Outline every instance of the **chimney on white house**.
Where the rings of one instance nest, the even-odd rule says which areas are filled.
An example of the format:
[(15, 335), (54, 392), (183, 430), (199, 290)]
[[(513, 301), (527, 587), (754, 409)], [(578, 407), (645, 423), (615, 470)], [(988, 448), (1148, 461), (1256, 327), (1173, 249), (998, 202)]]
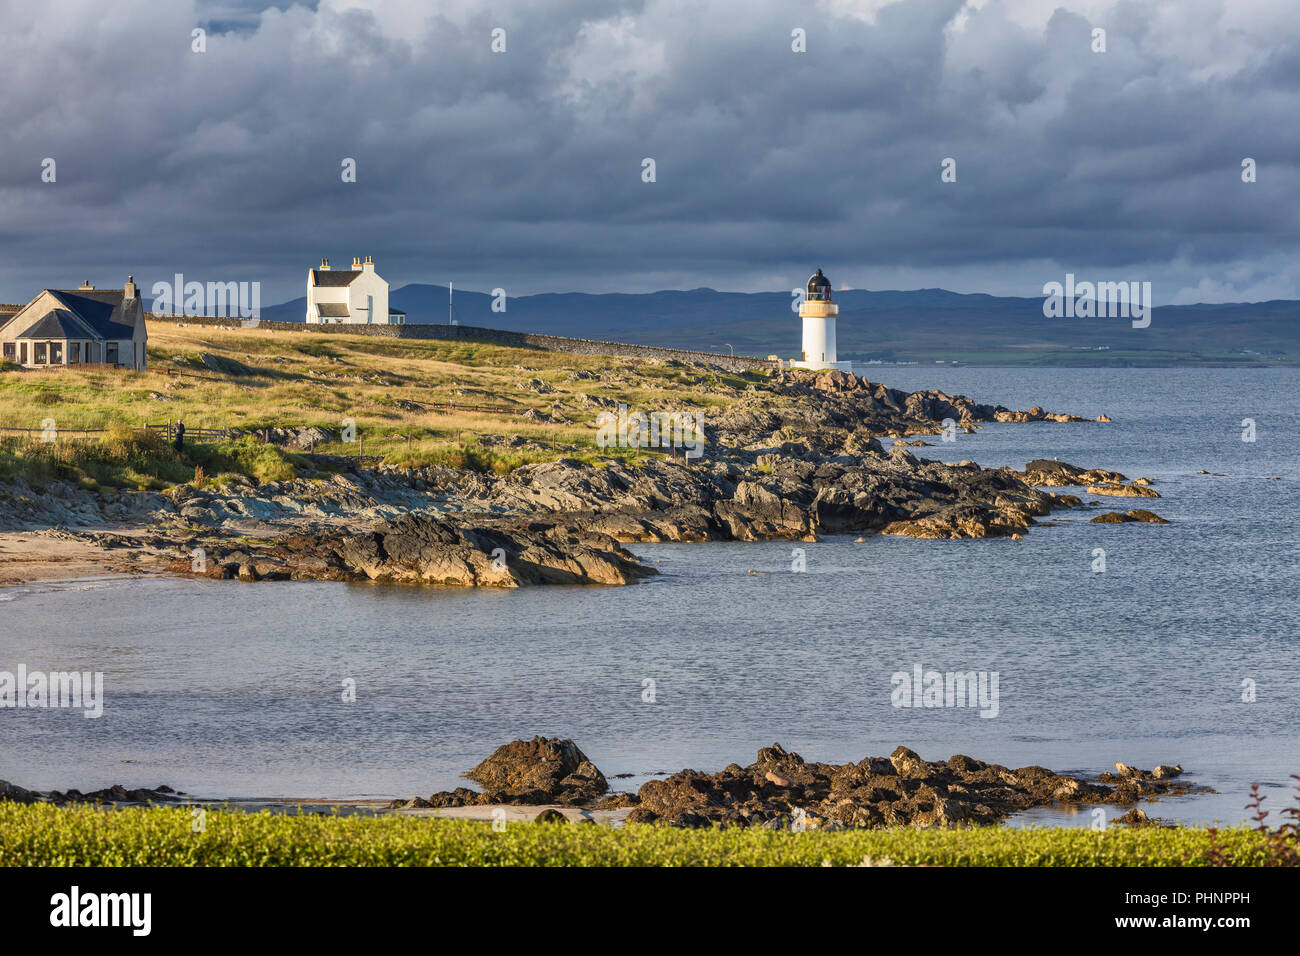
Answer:
[(79, 285), (78, 291), (94, 291), (94, 286), (88, 282), (90, 280), (86, 280), (80, 287)]
[(124, 294), (126, 299), (134, 299), (137, 295), (137, 287), (134, 281), (134, 277), (129, 275), (124, 287)]
[(362, 269), (362, 266), (360, 257), (353, 257), (352, 268), (354, 271), (358, 271)]
[(373, 273), (375, 268), (372, 257), (370, 256), (366, 256), (362, 265), (363, 271)]
[(321, 262), (320, 271), (330, 271), (331, 268), (329, 262), (329, 258), (322, 258)]

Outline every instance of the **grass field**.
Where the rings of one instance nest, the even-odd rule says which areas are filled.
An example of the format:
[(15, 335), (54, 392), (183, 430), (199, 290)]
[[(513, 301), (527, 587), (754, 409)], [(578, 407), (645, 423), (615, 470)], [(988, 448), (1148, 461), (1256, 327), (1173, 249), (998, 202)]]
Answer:
[[(0, 370), (0, 428), (57, 429), (59, 445), (80, 445), (78, 449), (55, 450), (37, 436), (0, 435), (0, 479), (17, 474), (37, 483), (56, 478), (128, 487), (162, 487), (190, 479), (197, 464), (209, 475), (233, 470), (256, 477), (286, 477), (296, 471), (293, 457), (230, 443), (175, 455), (162, 443), (130, 434), (130, 428), (181, 420), (190, 428), (316, 427), (339, 434), (345, 419), (354, 423), (360, 442), (323, 444), (314, 450), (330, 454), (379, 456), (393, 465), (439, 464), (505, 473), (523, 464), (567, 455), (581, 460), (647, 454), (633, 450), (595, 448), (596, 418), (602, 409), (620, 401), (635, 410), (672, 410), (726, 406), (762, 376), (711, 372), (679, 364), (521, 349), (463, 341), (426, 341), (269, 330), (184, 327), (162, 322), (150, 324), (149, 372), (69, 368), (52, 371)], [(480, 435), (519, 436), (543, 447), (506, 448), (480, 441)], [(447, 404), (502, 406), (503, 412), (446, 411), (436, 407)], [(111, 435), (79, 437), (75, 430), (117, 427)], [(214, 371), (200, 359), (205, 352), (226, 370)]]
[(888, 830), (797, 833), (756, 829), (679, 830), (636, 824), (619, 830), (598, 825), (513, 823), (496, 833), (490, 823), (426, 818), (295, 815), (207, 810), (200, 821), (192, 808), (137, 808), (114, 810), (0, 803), (0, 866), (732, 866), (755, 865), (798, 866), (919, 865), (964, 866), (1257, 866), (1270, 862), (1269, 840), (1261, 833), (1242, 827), (1216, 831), (1217, 851), (1213, 852), (1210, 832), (1202, 829), (1067, 829)]

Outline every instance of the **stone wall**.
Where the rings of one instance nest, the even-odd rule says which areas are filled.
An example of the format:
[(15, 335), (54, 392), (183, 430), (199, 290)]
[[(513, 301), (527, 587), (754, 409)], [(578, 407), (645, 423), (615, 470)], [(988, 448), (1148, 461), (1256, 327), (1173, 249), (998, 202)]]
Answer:
[[(522, 348), (531, 348), (580, 354), (697, 362), (719, 366), (732, 371), (763, 370), (775, 368), (775, 363), (755, 357), (686, 350), (491, 329), (469, 326), (439, 324), (371, 325), (355, 324), (319, 325), (295, 322), (260, 321), (255, 328), (266, 330), (433, 340), (450, 340), (461, 339)], [(149, 322), (206, 327), (240, 328), (244, 319), (201, 316), (161, 316), (150, 314)]]

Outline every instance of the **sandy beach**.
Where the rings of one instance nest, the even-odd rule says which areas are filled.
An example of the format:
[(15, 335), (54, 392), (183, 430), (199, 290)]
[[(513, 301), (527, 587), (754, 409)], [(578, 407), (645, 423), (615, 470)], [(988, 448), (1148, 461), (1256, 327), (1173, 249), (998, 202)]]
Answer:
[(0, 588), (38, 583), (63, 583), (95, 578), (126, 576), (161, 572), (162, 555), (140, 550), (106, 550), (80, 537), (53, 530), (49, 531), (14, 531), (0, 532)]

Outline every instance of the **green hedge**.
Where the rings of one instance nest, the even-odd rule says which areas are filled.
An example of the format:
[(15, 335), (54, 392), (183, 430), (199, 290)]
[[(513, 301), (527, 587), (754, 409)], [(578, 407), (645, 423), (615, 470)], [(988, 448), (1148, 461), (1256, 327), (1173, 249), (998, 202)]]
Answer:
[[(206, 810), (202, 832), (195, 832), (196, 816), (192, 808), (65, 808), (0, 802), (0, 866), (456, 866), (867, 865), (874, 864), (969, 866), (1174, 866), (1210, 864), (1211, 837), (1206, 829), (1112, 828), (1105, 832), (1077, 829), (882, 830), (799, 833), (753, 829), (676, 830), (640, 824), (618, 829), (596, 825), (511, 823), (498, 833), (486, 822), (386, 816), (377, 817)], [(1268, 861), (1265, 838), (1250, 829), (1239, 827), (1217, 831), (1221, 863), (1258, 866)]]

